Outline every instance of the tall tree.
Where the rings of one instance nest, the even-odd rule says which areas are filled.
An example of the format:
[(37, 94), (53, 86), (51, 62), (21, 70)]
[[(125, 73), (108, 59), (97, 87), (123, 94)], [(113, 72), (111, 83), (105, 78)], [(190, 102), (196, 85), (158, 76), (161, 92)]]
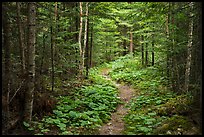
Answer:
[[(80, 25), (79, 38), (78, 40), (80, 52), (80, 57), (79, 72), (79, 76), (80, 74), (79, 78), (82, 79), (84, 76), (84, 69), (85, 53), (86, 48), (87, 36), (87, 26), (88, 22), (87, 24), (88, 20), (88, 2), (86, 2), (86, 13), (83, 15), (83, 7), (82, 2), (79, 3), (80, 7)], [(84, 43), (82, 47), (81, 41), (82, 31), (83, 25), (82, 21), (83, 23), (83, 16), (84, 16), (85, 16), (85, 24), (84, 39)]]
[(24, 41), (24, 36), (23, 31), (24, 33), (23, 29), (20, 16), (20, 2), (16, 2), (17, 12), (17, 20), (18, 30), (19, 36), (18, 34), (19, 38), (19, 47), (20, 51), (21, 65), (21, 72), (22, 74), (20, 75), (24, 76), (25, 70), (25, 55), (24, 46), (25, 48)]
[(27, 62), (28, 68), (28, 77), (27, 88), (28, 88), (26, 92), (25, 99), (25, 104), (24, 119), (27, 121), (31, 121), (32, 117), (33, 103), (33, 94), (35, 87), (34, 88), (35, 76), (35, 54), (36, 36), (36, 3), (34, 2), (29, 2), (28, 5), (28, 33), (29, 31), (28, 36), (28, 64)]
[(141, 47), (142, 59), (142, 66), (144, 66), (144, 36), (142, 34), (141, 39), (142, 40)]
[(86, 7), (85, 20), (85, 24), (84, 39), (84, 44), (82, 58), (82, 63), (84, 69), (85, 63), (85, 53), (88, 53), (88, 51), (86, 51), (86, 50), (88, 46), (88, 2), (86, 2)]
[[(153, 37), (152, 44), (152, 66), (154, 66), (154, 47), (155, 41), (154, 43), (154, 39)], [(154, 35), (153, 36), (154, 38)]]
[(89, 64), (90, 68), (93, 67), (92, 61), (92, 57), (93, 45), (93, 25), (92, 23), (91, 32), (91, 37), (90, 42), (90, 46), (89, 53), (90, 51), (89, 56)]
[(89, 72), (89, 67), (90, 69), (89, 63), (90, 57), (89, 59), (90, 55), (89, 57), (90, 50), (89, 52), (90, 48), (89, 43), (89, 19), (88, 17), (87, 24), (87, 31), (86, 36), (87, 34), (86, 45), (86, 49), (85, 53), (86, 65), (85, 63), (86, 67), (86, 78), (88, 78)]
[(190, 9), (189, 18), (190, 18), (189, 27), (188, 37), (190, 38), (188, 38), (187, 53), (186, 68), (185, 75), (185, 80), (184, 91), (188, 92), (189, 88), (189, 78), (190, 74), (191, 60), (191, 55), (192, 57), (191, 52), (192, 47), (193, 43), (192, 45), (193, 41), (193, 2), (190, 2), (189, 5)]
[(83, 51), (81, 43), (82, 33), (83, 24), (83, 20), (82, 16), (83, 12), (82, 6), (82, 2), (79, 2), (80, 14), (80, 18), (79, 33), (78, 40), (80, 53), (80, 57), (79, 72), (79, 76), (80, 80), (83, 74), (83, 57), (82, 59), (83, 55)]
[(145, 46), (146, 44), (145, 49), (145, 66), (148, 66), (148, 43), (146, 41)]
[[(166, 53), (167, 57), (166, 56), (167, 60), (167, 67), (166, 65), (167, 75), (168, 83), (170, 86), (170, 52), (171, 52), (170, 48), (170, 44), (169, 43), (171, 42), (168, 42), (167, 47)], [(170, 38), (170, 32), (169, 28), (170, 24), (171, 8), (171, 5), (169, 1), (168, 6), (168, 10), (166, 22), (166, 30), (167, 40), (171, 39)]]
[(11, 45), (10, 41), (11, 35), (11, 30), (9, 16), (9, 4), (7, 1), (5, 4), (4, 2), (3, 13), (3, 17), (2, 15), (3, 23), (3, 34), (4, 38), (3, 45), (4, 43), (5, 65), (5, 83), (4, 85), (5, 87), (3, 91), (2, 104), (6, 104), (4, 105), (3, 106), (2, 111), (5, 115), (5, 122), (3, 127), (5, 128), (5, 132), (6, 132), (8, 127), (7, 128), (7, 123), (9, 119), (9, 103), (11, 87), (11, 58), (10, 54), (11, 50)]
[(130, 35), (130, 50), (129, 48), (131, 54), (132, 52), (133, 54), (133, 35), (131, 30)]

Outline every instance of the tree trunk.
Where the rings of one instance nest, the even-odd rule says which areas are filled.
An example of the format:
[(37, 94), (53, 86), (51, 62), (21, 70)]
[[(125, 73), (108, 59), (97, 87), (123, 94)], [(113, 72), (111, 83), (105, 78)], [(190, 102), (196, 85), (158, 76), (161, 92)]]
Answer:
[(152, 66), (154, 66), (154, 39), (152, 42)]
[(145, 50), (145, 65), (147, 68), (148, 62), (148, 43), (144, 44), (146, 45)]
[(89, 44), (89, 19), (86, 21), (88, 21), (87, 24), (87, 36), (86, 45), (86, 49), (85, 54), (86, 52), (86, 58), (85, 56), (86, 60), (86, 78), (88, 78), (89, 72), (89, 67), (90, 69), (89, 62), (90, 58), (89, 57), (89, 52), (90, 54), (89, 49), (90, 51)]
[[(79, 31), (78, 30), (79, 24), (79, 19), (77, 15), (75, 18), (75, 32)], [(79, 63), (78, 56), (78, 49), (79, 48), (75, 47), (75, 63), (78, 64)], [(78, 37), (79, 37), (77, 33), (75, 35), (75, 41), (77, 42), (78, 41)], [(76, 12), (78, 12), (77, 6), (78, 8), (78, 2), (76, 2), (75, 5)], [(76, 76), (77, 74), (77, 70), (75, 74)]]
[(54, 35), (53, 37), (54, 33), (53, 35), (53, 29), (52, 24), (50, 28), (51, 34), (51, 69), (52, 67), (51, 75), (51, 79), (52, 93), (54, 89), (54, 48), (53, 48), (55, 43), (54, 42)]
[(19, 47), (20, 51), (21, 65), (21, 74), (24, 78), (25, 68), (25, 61), (24, 46), (25, 48), (23, 37), (24, 39), (23, 32), (24, 32), (21, 23), (22, 25), (20, 17), (20, 2), (16, 2), (17, 12), (17, 20), (18, 30), (19, 36), (18, 34), (19, 38)]
[(90, 58), (89, 62), (89, 65), (91, 69), (93, 67), (92, 62), (92, 57), (93, 43), (93, 25), (92, 23), (91, 32), (91, 38), (90, 45), (90, 49), (89, 52), (90, 50), (89, 57), (90, 55), (89, 60)]
[(142, 40), (143, 44), (142, 42), (141, 47), (142, 59), (142, 66), (144, 66), (144, 45), (143, 47), (144, 43), (144, 36), (142, 34), (141, 38), (142, 36)]
[[(21, 73), (21, 77), (22, 81), (24, 81), (26, 78), (26, 66), (25, 62), (26, 64), (25, 50), (26, 46), (25, 45), (25, 39), (24, 32), (22, 24), (23, 24), (21, 20), (20, 7), (20, 2), (16, 2), (17, 14), (17, 24), (18, 28), (19, 44), (20, 53)], [(23, 119), (23, 115), (22, 115), (24, 110), (24, 106), (23, 108), (25, 101), (25, 90), (26, 92), (25, 88), (27, 88), (24, 86), (27, 86), (23, 83), (23, 84), (20, 91), (21, 91), (20, 94), (19, 100), (20, 108), (19, 106), (20, 121), (24, 120)]]
[(82, 17), (83, 11), (82, 6), (82, 2), (79, 2), (80, 12), (80, 19), (79, 34), (78, 41), (79, 45), (80, 55), (79, 70), (79, 78), (80, 80), (83, 74), (83, 57), (82, 59), (83, 55), (82, 57), (83, 52), (82, 49), (83, 51), (81, 43), (82, 31), (82, 29), (83, 25), (82, 27), (83, 23)]
[(188, 48), (187, 50), (187, 54), (186, 67), (185, 76), (185, 80), (184, 91), (187, 92), (188, 92), (189, 88), (189, 78), (190, 74), (191, 60), (191, 51), (192, 47), (193, 33), (193, 20), (192, 16), (193, 18), (193, 12), (192, 14), (193, 8), (193, 2), (191, 2), (190, 1), (189, 6), (191, 10), (190, 11), (190, 15), (189, 19), (190, 17), (189, 27), (189, 31), (188, 36), (189, 36), (187, 48)]
[[(8, 128), (7, 125), (9, 121), (9, 102), (10, 96), (9, 98), (10, 92), (10, 86), (11, 82), (10, 73), (11, 64), (10, 57), (10, 45), (11, 47), (10, 38), (10, 31), (11, 33), (10, 23), (8, 15), (8, 3), (5, 3), (4, 6), (5, 6), (3, 12), (3, 17), (2, 15), (3, 21), (3, 28), (4, 44), (5, 50), (4, 48), (5, 56), (5, 79), (4, 77), (5, 83), (5, 87), (2, 94), (2, 112), (5, 114), (2, 120), (4, 120), (1, 122), (5, 122), (3, 124), (2, 131), (6, 133)], [(4, 104), (6, 105), (3, 105)]]
[(176, 61), (174, 53), (175, 51), (174, 52), (175, 46), (175, 33), (176, 35), (175, 30), (175, 19), (174, 15), (175, 13), (173, 12), (175, 8), (175, 3), (173, 2), (171, 2), (172, 6), (171, 13), (171, 24), (172, 26), (170, 34), (171, 41), (172, 41), (170, 49), (171, 53), (170, 57), (171, 73), (171, 77), (172, 89), (174, 92), (178, 92), (177, 87), (178, 89), (177, 82), (176, 73), (176, 69), (177, 59)]
[(130, 34), (130, 53), (133, 53), (133, 36), (131, 31)]
[(82, 13), (83, 15), (82, 6), (82, 2), (78, 3), (80, 4), (80, 24), (79, 39), (78, 41), (79, 43), (80, 56), (81, 60), (80, 58), (79, 71), (79, 78), (82, 80), (84, 76), (84, 66), (85, 56), (84, 58), (85, 54), (86, 47), (87, 37), (87, 26), (88, 10), (88, 2), (86, 2), (86, 12), (85, 17), (86, 17), (85, 21), (85, 25), (84, 38), (84, 44), (83, 44), (84, 46), (82, 47), (81, 43), (82, 27), (82, 20), (83, 22), (82, 18), (83, 20), (82, 15), (83, 17)]
[(35, 74), (35, 53), (36, 35), (36, 26), (35, 28), (36, 22), (36, 6), (35, 2), (29, 2), (28, 5), (28, 24), (29, 28), (28, 39), (28, 58), (28, 80), (27, 85), (28, 89), (26, 93), (25, 100), (25, 104), (24, 119), (27, 121), (31, 121), (32, 117), (33, 103), (33, 94), (34, 90)]
[(86, 2), (86, 12), (85, 17), (86, 17), (85, 21), (85, 25), (84, 38), (84, 44), (82, 56), (82, 62), (83, 70), (82, 68), (83, 72), (84, 73), (85, 59), (85, 55), (87, 43), (87, 38), (88, 40), (87, 36), (88, 32), (87, 34), (88, 30), (87, 32), (88, 24), (88, 2)]
[(123, 56), (125, 56), (127, 54), (126, 49), (127, 51), (126, 46), (126, 40), (124, 40), (123, 43), (123, 47), (124, 51), (123, 52)]
[[(167, 67), (166, 65), (167, 75), (168, 85), (170, 85), (170, 51), (171, 53), (170, 48), (170, 43), (168, 43), (167, 48), (167, 53), (166, 51), (167, 59)], [(170, 33), (169, 29), (170, 23), (170, 14), (171, 6), (169, 1), (168, 6), (168, 13), (166, 23), (166, 28), (167, 40), (170, 40)]]

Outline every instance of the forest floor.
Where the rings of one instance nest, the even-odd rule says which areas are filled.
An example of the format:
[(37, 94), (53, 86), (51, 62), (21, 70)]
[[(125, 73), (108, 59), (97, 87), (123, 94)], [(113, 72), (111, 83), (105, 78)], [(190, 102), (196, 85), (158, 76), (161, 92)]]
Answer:
[[(107, 123), (102, 126), (99, 130), (99, 135), (120, 135), (124, 134), (122, 133), (124, 129), (124, 124), (123, 117), (127, 114), (128, 110), (129, 109), (124, 106), (131, 100), (131, 98), (135, 95), (134, 91), (136, 90), (131, 87), (127, 85), (120, 84), (113, 81), (116, 87), (118, 88), (119, 92), (119, 96), (121, 100), (123, 103), (119, 105), (116, 109), (116, 113), (115, 111), (111, 116), (111, 120)], [(111, 80), (109, 76), (108, 75), (109, 69), (104, 69), (102, 70), (102, 74), (107, 80)]]
[(8, 134), (15, 135), (28, 135), (32, 134), (39, 135), (201, 135), (201, 128), (198, 126), (202, 124), (199, 113), (192, 111), (193, 107), (191, 96), (183, 94), (179, 95), (166, 89), (161, 75), (157, 69), (152, 67), (144, 69), (137, 68), (137, 60), (126, 57), (111, 64), (92, 70), (90, 74), (90, 78), (88, 84), (82, 87), (81, 89), (73, 90), (73, 94), (69, 91), (69, 96), (60, 96), (59, 101), (55, 109), (53, 109), (53, 114), (43, 118), (44, 120), (33, 121), (30, 125), (23, 127), (17, 127)]

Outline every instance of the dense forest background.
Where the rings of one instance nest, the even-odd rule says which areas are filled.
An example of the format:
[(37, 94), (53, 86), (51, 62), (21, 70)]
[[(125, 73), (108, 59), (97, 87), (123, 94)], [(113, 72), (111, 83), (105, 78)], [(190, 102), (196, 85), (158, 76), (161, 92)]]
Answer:
[[(114, 61), (120, 57), (130, 54), (134, 57), (138, 57), (141, 64), (141, 69), (147, 68), (153, 66), (158, 69), (166, 82), (168, 88), (179, 95), (184, 94), (191, 93), (193, 100), (193, 106), (191, 110), (197, 114), (195, 118), (201, 117), (202, 91), (202, 25), (202, 2), (3, 2), (2, 5), (2, 124), (2, 130), (5, 135), (17, 125), (22, 125), (24, 121), (32, 121), (32, 119), (41, 119), (44, 115), (51, 114), (57, 102), (56, 97), (63, 96), (74, 96), (72, 91), (83, 86), (86, 82), (90, 80), (90, 69), (109, 62)], [(200, 118), (197, 123), (202, 124)]]

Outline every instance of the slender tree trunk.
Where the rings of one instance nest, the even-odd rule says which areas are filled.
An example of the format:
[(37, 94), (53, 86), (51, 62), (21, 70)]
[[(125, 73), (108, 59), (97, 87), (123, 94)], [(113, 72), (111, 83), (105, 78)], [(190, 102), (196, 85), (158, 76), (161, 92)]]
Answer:
[(133, 36), (131, 31), (130, 34), (130, 53), (133, 53)]
[(42, 54), (41, 62), (40, 69), (40, 75), (42, 75), (43, 69), (44, 60), (45, 50), (45, 34), (43, 34), (43, 45), (42, 49), (43, 47), (42, 51), (43, 49)]
[[(170, 48), (170, 43), (168, 43), (167, 48), (167, 53), (166, 51), (167, 59), (167, 64), (166, 68), (167, 72), (168, 85), (170, 85), (170, 51), (171, 53)], [(170, 34), (169, 30), (170, 22), (170, 9), (171, 11), (170, 1), (168, 4), (168, 13), (166, 23), (166, 28), (167, 40), (170, 40)]]
[(53, 29), (52, 24), (50, 29), (51, 33), (51, 66), (52, 70), (51, 75), (51, 79), (52, 93), (54, 89), (54, 47), (53, 49), (54, 45), (54, 35), (53, 37), (54, 33), (53, 35)]
[(142, 36), (142, 41), (143, 43), (142, 42), (141, 47), (142, 59), (142, 66), (144, 66), (144, 36), (142, 34), (141, 38)]
[(17, 12), (17, 18), (18, 30), (19, 36), (18, 34), (19, 38), (19, 47), (20, 51), (21, 65), (21, 74), (24, 78), (25, 70), (25, 57), (24, 50), (25, 44), (24, 46), (24, 41), (23, 37), (24, 39), (23, 33), (24, 31), (23, 30), (21, 21), (20, 16), (20, 2), (16, 2)]
[(124, 51), (123, 52), (123, 56), (125, 56), (127, 54), (126, 49), (127, 51), (126, 46), (126, 40), (124, 40), (123, 43), (123, 47)]
[(87, 25), (87, 36), (86, 45), (86, 49), (85, 54), (86, 52), (86, 58), (85, 56), (86, 60), (86, 78), (88, 78), (89, 72), (89, 67), (90, 69), (89, 62), (90, 58), (89, 57), (89, 49), (90, 51), (89, 44), (89, 20), (88, 18)]
[(152, 66), (154, 66), (154, 39), (152, 42)]
[(82, 57), (83, 54), (81, 42), (82, 33), (82, 29), (83, 25), (82, 27), (83, 23), (82, 17), (83, 11), (82, 6), (82, 2), (79, 2), (80, 12), (80, 18), (79, 33), (78, 41), (79, 45), (80, 55), (79, 70), (79, 78), (80, 80), (83, 74), (83, 57), (82, 59), (83, 55)]
[(178, 91), (177, 88), (178, 88), (177, 84), (176, 71), (176, 67), (177, 61), (174, 54), (175, 42), (176, 42), (175, 37), (176, 33), (175, 32), (175, 19), (174, 15), (175, 13), (173, 12), (175, 8), (175, 3), (173, 2), (171, 2), (172, 6), (171, 11), (171, 21), (172, 29), (171, 27), (170, 37), (172, 42), (170, 48), (171, 53), (170, 56), (170, 64), (171, 72), (170, 70), (171, 74), (171, 79), (172, 87), (171, 87), (173, 91), (177, 92)]
[(93, 44), (93, 25), (92, 23), (91, 32), (91, 36), (90, 47), (90, 51), (89, 56), (90, 54), (89, 60), (90, 58), (89, 63), (90, 68), (92, 68), (93, 67), (92, 62), (92, 58)]
[(28, 39), (28, 58), (28, 80), (27, 85), (28, 89), (26, 93), (25, 100), (25, 106), (24, 119), (27, 121), (31, 121), (32, 117), (33, 103), (33, 94), (34, 90), (35, 74), (35, 53), (36, 35), (36, 26), (35, 28), (36, 22), (36, 6), (35, 2), (29, 2), (28, 5), (28, 24), (29, 28)]
[[(26, 66), (25, 49), (26, 48), (25, 43), (26, 43), (24, 37), (25, 39), (23, 27), (22, 24), (23, 24), (21, 20), (20, 7), (20, 2), (16, 2), (17, 14), (17, 22), (18, 28), (19, 44), (20, 53), (21, 67), (21, 78), (22, 80), (26, 79)], [(23, 82), (23, 84), (20, 91), (21, 91), (20, 94), (19, 100), (20, 108), (19, 106), (20, 121), (24, 120), (23, 119), (23, 115), (24, 107), (23, 108), (25, 101), (25, 94), (26, 90), (25, 89), (26, 87), (24, 86), (26, 86)]]
[(86, 16), (85, 22), (85, 26), (84, 37), (84, 44), (82, 56), (82, 63), (83, 69), (82, 69), (84, 72), (85, 59), (85, 55), (87, 43), (87, 36), (88, 22), (88, 2), (86, 2), (86, 12), (85, 16)]
[(148, 62), (148, 43), (144, 44), (146, 45), (145, 50), (145, 54), (146, 52), (145, 57), (145, 65), (147, 68)]
[[(79, 19), (77, 15), (75, 18), (75, 32), (79, 31), (78, 30), (79, 24)], [(78, 49), (76, 46), (75, 51), (75, 63), (78, 64), (79, 63), (78, 56)], [(78, 37), (79, 37), (77, 33), (75, 35), (75, 41), (77, 42), (78, 41)], [(75, 5), (76, 12), (78, 12), (77, 6), (78, 8), (78, 2), (76, 2)], [(77, 74), (77, 70), (75, 74), (76, 76)]]
[[(3, 29), (4, 39), (4, 43), (5, 51), (4, 49), (5, 55), (5, 78), (4, 76), (5, 84), (5, 90), (3, 92), (2, 100), (2, 104), (6, 104), (2, 106), (4, 106), (1, 111), (5, 114), (5, 119), (6, 120), (2, 121), (6, 123), (2, 123), (3, 125), (2, 131), (6, 133), (8, 128), (7, 126), (9, 119), (9, 102), (10, 96), (9, 98), (10, 92), (10, 84), (11, 80), (10, 75), (11, 77), (10, 70), (11, 66), (10, 55), (10, 45), (11, 47), (10, 38), (10, 31), (11, 33), (10, 23), (8, 15), (8, 3), (5, 3), (4, 6), (5, 6), (4, 9), (2, 19), (3, 17)], [(5, 97), (5, 99), (3, 102), (3, 97)]]
[(189, 31), (188, 35), (189, 35), (188, 43), (187, 48), (188, 46), (187, 55), (186, 65), (185, 78), (185, 82), (184, 91), (188, 92), (189, 88), (189, 78), (190, 74), (191, 60), (191, 55), (192, 57), (191, 53), (193, 37), (193, 17), (192, 19), (193, 13), (192, 14), (193, 8), (193, 2), (190, 2), (189, 5), (190, 9), (191, 7), (190, 14), (190, 18), (189, 27)]
[(83, 22), (82, 17), (83, 12), (82, 9), (82, 2), (78, 3), (80, 4), (80, 28), (79, 35), (79, 39), (78, 43), (79, 42), (80, 58), (81, 58), (80, 61), (81, 59), (79, 66), (79, 78), (82, 80), (84, 76), (84, 63), (85, 59), (84, 55), (85, 57), (86, 44), (87, 40), (86, 42), (87, 36), (87, 26), (88, 10), (88, 2), (86, 2), (86, 12), (85, 17), (86, 17), (85, 21), (85, 25), (84, 38), (84, 44), (83, 44), (84, 46), (82, 47), (81, 43), (82, 27), (82, 20)]
[(61, 55), (57, 52), (59, 52), (58, 44), (57, 46), (57, 41), (56, 41), (59, 30), (59, 26), (58, 21), (59, 20), (58, 11), (60, 8), (58, 8), (58, 2), (55, 2), (55, 5), (54, 14), (55, 12), (54, 16), (55, 14), (54, 19), (54, 26), (53, 30), (54, 34), (54, 58), (55, 66), (59, 64), (57, 64), (59, 61), (59, 57), (60, 59), (59, 55)]
[[(55, 32), (57, 25), (56, 27), (57, 15), (57, 2), (55, 2), (54, 17), (54, 28), (51, 22), (51, 62), (52, 70), (51, 74), (53, 75), (51, 77), (52, 81), (51, 79), (52, 83), (51, 81), (52, 89), (52, 93), (54, 90), (54, 81), (55, 77), (54, 72), (55, 71), (54, 68), (55, 63), (54, 65), (54, 58), (55, 46), (56, 42), (55, 44), (56, 41), (55, 40), (56, 34), (56, 30)], [(52, 20), (51, 21), (52, 23)]]

